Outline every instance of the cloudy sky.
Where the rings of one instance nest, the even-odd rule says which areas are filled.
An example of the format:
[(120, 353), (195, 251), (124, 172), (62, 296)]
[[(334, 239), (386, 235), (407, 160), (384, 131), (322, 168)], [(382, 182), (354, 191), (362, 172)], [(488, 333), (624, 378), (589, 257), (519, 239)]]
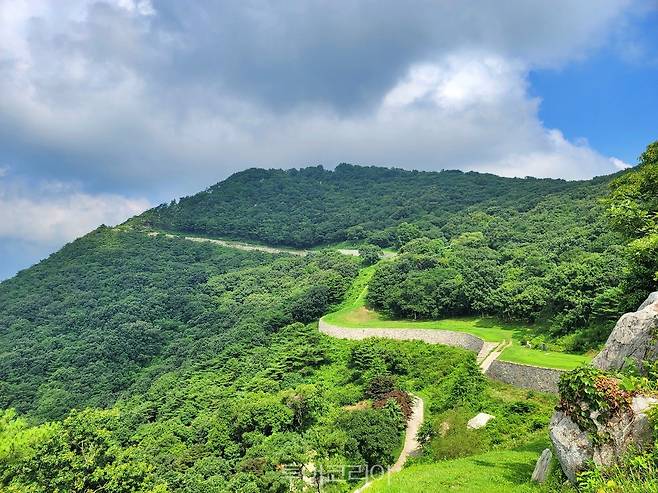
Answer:
[(317, 163), (331, 168), (341, 161), (433, 170), (452, 168), (486, 171), (508, 176), (544, 176), (577, 179), (610, 173), (634, 163), (645, 145), (658, 137), (658, 0), (485, 0), (465, 2), (442, 0), (227, 0), (214, 2), (185, 0), (0, 0), (0, 279), (8, 277), (101, 223), (115, 224), (155, 204), (199, 190), (246, 167), (299, 167)]

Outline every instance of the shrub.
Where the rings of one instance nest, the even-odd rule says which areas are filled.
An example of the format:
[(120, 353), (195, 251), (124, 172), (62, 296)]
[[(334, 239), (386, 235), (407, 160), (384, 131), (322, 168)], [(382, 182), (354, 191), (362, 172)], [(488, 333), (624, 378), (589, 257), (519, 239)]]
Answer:
[(599, 435), (598, 429), (592, 414), (597, 415), (601, 421), (606, 421), (630, 408), (630, 402), (633, 392), (621, 388), (620, 379), (590, 366), (583, 366), (561, 376), (559, 384), (560, 400), (558, 408), (571, 417), (581, 430), (589, 432), (594, 441), (606, 438)]

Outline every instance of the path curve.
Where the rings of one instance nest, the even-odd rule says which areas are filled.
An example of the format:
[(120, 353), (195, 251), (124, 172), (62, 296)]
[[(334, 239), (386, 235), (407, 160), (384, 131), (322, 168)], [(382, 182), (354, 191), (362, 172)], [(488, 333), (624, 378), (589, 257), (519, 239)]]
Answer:
[(299, 256), (305, 256), (309, 253), (307, 250), (285, 249), (235, 241), (205, 238), (199, 237), (185, 236), (184, 239), (196, 242), (206, 242), (216, 244), (224, 247), (237, 249), (247, 251), (257, 251), (274, 254), (287, 254)]
[(480, 361), (478, 361), (482, 372), (486, 374), (490, 367), (493, 362), (498, 359), (498, 358), (507, 347), (511, 346), (512, 342), (506, 340), (498, 344), (492, 343), (496, 346)]
[[(421, 446), (417, 438), (418, 432), (424, 420), (424, 402), (422, 398), (412, 395), (413, 400), (412, 413), (407, 423), (405, 434), (405, 439), (403, 448), (395, 464), (391, 466), (387, 474), (394, 473), (401, 471), (408, 458), (416, 454), (420, 451)], [(373, 479), (367, 481), (364, 485), (357, 489), (354, 493), (361, 493), (372, 485)]]

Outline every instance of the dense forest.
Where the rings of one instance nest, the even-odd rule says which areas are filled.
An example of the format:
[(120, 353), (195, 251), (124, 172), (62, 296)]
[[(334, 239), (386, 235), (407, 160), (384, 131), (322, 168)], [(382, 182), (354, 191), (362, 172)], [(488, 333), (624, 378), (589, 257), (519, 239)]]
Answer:
[[(422, 391), (428, 398), (430, 416), (448, 412), (462, 416), (488, 405), (506, 409), (510, 405), (490, 394), (470, 352), (445, 347), (389, 341), (354, 343), (322, 337), (310, 323), (339, 301), (357, 273), (359, 259), (324, 251), (304, 257), (250, 253), (123, 229), (102, 228), (71, 244), (37, 266), (0, 285), (1, 406), (12, 409), (0, 415), (0, 481), (4, 491), (239, 491), (243, 492), (288, 491), (304, 464), (367, 466), (392, 463), (400, 446), (408, 391)], [(523, 405), (480, 438), (477, 444), (512, 442), (537, 433), (546, 422), (551, 404), (537, 401), (544, 414), (525, 423)], [(349, 477), (345, 474), (331, 483), (335, 491), (346, 491)]]
[(131, 222), (168, 230), (300, 247), (309, 247), (347, 241), (398, 247), (417, 236), (442, 237), (451, 238), (488, 222), (492, 242), (533, 242), (538, 230), (558, 241), (564, 231), (584, 228), (576, 238), (582, 239), (602, 233), (601, 210), (595, 199), (605, 195), (612, 175), (581, 182), (570, 182), (563, 180), (527, 178), (504, 178), (489, 174), (456, 171), (424, 172), (341, 164), (332, 171), (319, 167), (285, 170), (251, 169), (238, 173), (198, 194), (151, 209)]
[(153, 237), (103, 227), (66, 247), (46, 261), (0, 285), (0, 340), (5, 351), (0, 362), (0, 407), (14, 406), (20, 411), (30, 410), (43, 419), (59, 418), (71, 407), (83, 405), (110, 406), (119, 394), (130, 387), (141, 388), (144, 384), (137, 379), (141, 369), (149, 367), (147, 381), (172, 369), (215, 355), (231, 343), (238, 344), (233, 350), (237, 353), (267, 338), (274, 330), (295, 322), (307, 323), (322, 315), (331, 305), (339, 302), (357, 271), (357, 261), (337, 254), (323, 253), (304, 259), (243, 252), (174, 239)]
[[(287, 171), (250, 170), (236, 175), (202, 193), (150, 211), (115, 228), (102, 227), (77, 240), (39, 264), (0, 284), (0, 410), (0, 490), (13, 493), (60, 492), (284, 492), (327, 481), (322, 492), (348, 492), (360, 479), (346, 464), (362, 473), (368, 466), (392, 464), (400, 449), (412, 394), (424, 396), (426, 407), (419, 464), (514, 448), (534, 451), (544, 435), (556, 398), (497, 384), (483, 377), (472, 353), (449, 347), (385, 340), (348, 341), (326, 337), (317, 331), (317, 318), (340, 305), (364, 265), (377, 263), (368, 294), (369, 305), (396, 317), (429, 318), (477, 313), (532, 322), (569, 350), (595, 347), (607, 334), (612, 320), (655, 286), (657, 272), (658, 144), (650, 145), (635, 171), (583, 182), (506, 178), (462, 172), (423, 173), (342, 165), (332, 172), (317, 168)], [(247, 252), (155, 233), (160, 230), (309, 247), (348, 241), (362, 249), (363, 259), (319, 248), (305, 256)], [(466, 430), (465, 421), (483, 409), (497, 417), (483, 430)], [(377, 245), (398, 250), (396, 258), (379, 262)]]
[(646, 281), (624, 286), (628, 265), (622, 232), (611, 228), (603, 200), (615, 175), (577, 182), (535, 178), (513, 179), (460, 171), (416, 172), (341, 164), (332, 172), (319, 167), (284, 171), (254, 169), (239, 173), (199, 194), (152, 209), (131, 223), (164, 230), (310, 247), (339, 241), (401, 249), (402, 255), (394, 262), (380, 267), (370, 288), (369, 303), (375, 308), (397, 318), (428, 319), (459, 315), (487, 315), (535, 324), (546, 337), (565, 350), (578, 351), (589, 349), (604, 341), (618, 316), (640, 303), (648, 288)]

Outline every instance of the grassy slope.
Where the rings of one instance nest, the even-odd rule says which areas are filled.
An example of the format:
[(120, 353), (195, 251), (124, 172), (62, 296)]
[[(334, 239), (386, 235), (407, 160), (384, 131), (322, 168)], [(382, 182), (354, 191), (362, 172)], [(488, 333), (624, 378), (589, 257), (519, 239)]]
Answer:
[(538, 487), (529, 482), (538, 455), (547, 444), (543, 439), (512, 450), (497, 450), (469, 457), (429, 464), (413, 465), (404, 469), (400, 473), (379, 479), (367, 491), (371, 493), (422, 493), (443, 491), (477, 493), (522, 492), (541, 491)]
[(520, 346), (519, 341), (530, 332), (530, 327), (502, 322), (496, 319), (472, 317), (445, 319), (434, 321), (390, 320), (378, 313), (365, 307), (365, 300), (368, 284), (374, 273), (375, 265), (362, 269), (349, 292), (344, 303), (334, 312), (323, 317), (327, 323), (339, 326), (358, 328), (417, 328), (450, 330), (470, 333), (490, 342), (498, 342), (506, 340), (512, 340), (513, 344), (505, 350), (499, 358), (501, 360), (537, 366), (569, 370), (588, 362), (591, 358), (587, 356), (539, 350)]
[[(443, 447), (455, 444), (461, 457), (450, 459), (440, 459), (432, 462), (431, 451), (436, 450), (434, 442), (442, 439), (435, 436), (427, 446), (425, 455), (416, 459), (399, 473), (383, 477), (376, 481), (365, 492), (370, 493), (390, 492), (395, 493), (435, 493), (447, 491), (473, 493), (543, 492), (548, 490), (531, 483), (530, 478), (537, 459), (543, 449), (549, 446), (546, 427), (553, 408), (558, 401), (555, 395), (532, 392), (489, 380), (486, 397), (482, 401), (487, 403), (482, 410), (496, 416), (492, 424), (481, 430), (467, 430), (464, 423), (453, 422), (447, 435), (456, 434)], [(533, 430), (532, 426), (520, 427), (514, 426), (520, 416), (504, 412), (510, 405), (525, 401), (533, 407), (532, 414), (520, 415), (528, 422), (538, 418), (545, 423), (541, 428)], [(431, 398), (426, 398), (426, 421), (450, 421), (450, 411), (439, 416), (433, 415), (431, 411)], [(483, 448), (477, 446), (472, 434), (478, 435)], [(463, 410), (467, 417), (471, 417), (475, 411)], [(496, 444), (492, 443), (492, 437), (497, 437)], [(475, 447), (471, 453), (468, 447)]]

